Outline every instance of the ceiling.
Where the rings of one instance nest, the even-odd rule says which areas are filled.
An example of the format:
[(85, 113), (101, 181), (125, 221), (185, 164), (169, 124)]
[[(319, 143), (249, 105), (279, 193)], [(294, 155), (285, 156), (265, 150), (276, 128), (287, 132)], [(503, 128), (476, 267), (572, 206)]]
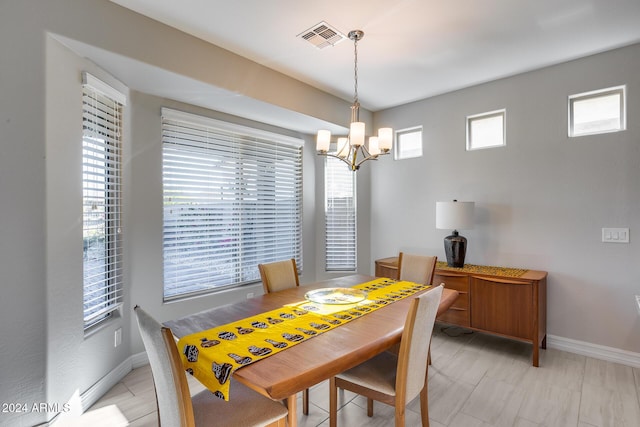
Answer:
[(353, 42), (347, 39), (334, 46), (320, 49), (297, 36), (323, 21), (346, 35), (350, 30), (361, 29), (366, 35), (358, 44), (358, 98), (365, 109), (375, 111), (619, 47), (640, 42), (640, 0), (347, 0), (325, 0), (321, 2), (298, 0), (110, 0), (113, 2), (200, 38), (351, 102), (354, 93)]

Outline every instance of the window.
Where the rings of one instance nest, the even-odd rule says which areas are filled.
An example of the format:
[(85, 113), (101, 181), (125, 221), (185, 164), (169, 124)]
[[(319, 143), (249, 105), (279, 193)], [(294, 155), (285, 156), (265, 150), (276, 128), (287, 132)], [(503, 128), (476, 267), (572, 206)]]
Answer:
[(302, 271), (302, 141), (284, 136), (164, 108), (162, 112), (163, 170), (163, 225), (164, 299), (168, 300), (237, 286), (260, 280), (257, 264), (295, 258), (298, 268)]
[(422, 156), (422, 126), (413, 128), (396, 131), (395, 160), (413, 158)]
[(87, 329), (110, 317), (122, 304), (122, 229), (121, 225), (122, 189), (121, 175), (122, 155), (122, 111), (126, 97), (88, 73), (83, 73), (83, 263), (83, 292), (84, 326)]
[(569, 136), (573, 137), (585, 135), (613, 132), (625, 130), (626, 126), (625, 93), (625, 86), (621, 86), (579, 94), (569, 96)]
[(475, 115), (467, 117), (467, 151), (502, 146), (506, 145), (505, 138), (505, 123), (506, 109), (494, 111)]
[(325, 213), (326, 223), (325, 228), (326, 250), (326, 271), (356, 271), (357, 260), (356, 193), (356, 174), (338, 158), (327, 157), (325, 165)]

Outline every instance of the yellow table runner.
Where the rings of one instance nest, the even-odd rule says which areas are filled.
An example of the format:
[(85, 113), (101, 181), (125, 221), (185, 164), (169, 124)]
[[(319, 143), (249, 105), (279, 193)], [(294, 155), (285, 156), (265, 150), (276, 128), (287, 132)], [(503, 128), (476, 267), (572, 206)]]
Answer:
[(508, 277), (520, 277), (530, 270), (526, 269), (507, 267), (489, 266), (469, 264), (465, 264), (464, 267), (449, 267), (446, 262), (438, 261), (436, 268), (444, 270), (457, 271), (469, 273), (485, 274)]
[(355, 304), (321, 304), (305, 300), (297, 303), (286, 305), (281, 308), (183, 337), (178, 343), (185, 369), (219, 397), (229, 401), (229, 382), (233, 372), (242, 367), (291, 347), (396, 301), (410, 296), (430, 286), (409, 282), (380, 278), (354, 287), (367, 292), (367, 298)]

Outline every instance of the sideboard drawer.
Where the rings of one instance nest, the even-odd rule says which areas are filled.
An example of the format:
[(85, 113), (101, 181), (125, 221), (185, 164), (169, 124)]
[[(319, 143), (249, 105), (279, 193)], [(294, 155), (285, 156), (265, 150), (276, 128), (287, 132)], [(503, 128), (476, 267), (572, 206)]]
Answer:
[(437, 318), (440, 321), (455, 324), (461, 326), (470, 326), (469, 295), (469, 277), (465, 275), (442, 273), (435, 273), (432, 285), (436, 286), (444, 283), (446, 288), (459, 291), (459, 296), (450, 309)]

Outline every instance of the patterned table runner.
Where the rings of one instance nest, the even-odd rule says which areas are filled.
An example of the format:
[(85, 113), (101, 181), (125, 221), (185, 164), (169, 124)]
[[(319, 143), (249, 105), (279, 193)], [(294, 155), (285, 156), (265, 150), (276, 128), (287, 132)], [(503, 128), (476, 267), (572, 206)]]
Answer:
[(462, 268), (454, 267), (449, 267), (446, 262), (438, 261), (436, 267), (443, 270), (458, 271), (469, 273), (485, 274), (508, 277), (519, 277), (526, 273), (529, 269), (514, 268), (508, 267), (486, 266), (470, 264), (465, 264)]
[(225, 400), (229, 400), (229, 382), (233, 371), (291, 347), (396, 301), (410, 296), (430, 286), (409, 282), (380, 278), (354, 287), (367, 292), (367, 299), (354, 304), (321, 304), (304, 300), (298, 303), (287, 305), (281, 308), (200, 332), (185, 336), (178, 341), (178, 348), (182, 349), (182, 360), (186, 370), (194, 376), (217, 396)]

